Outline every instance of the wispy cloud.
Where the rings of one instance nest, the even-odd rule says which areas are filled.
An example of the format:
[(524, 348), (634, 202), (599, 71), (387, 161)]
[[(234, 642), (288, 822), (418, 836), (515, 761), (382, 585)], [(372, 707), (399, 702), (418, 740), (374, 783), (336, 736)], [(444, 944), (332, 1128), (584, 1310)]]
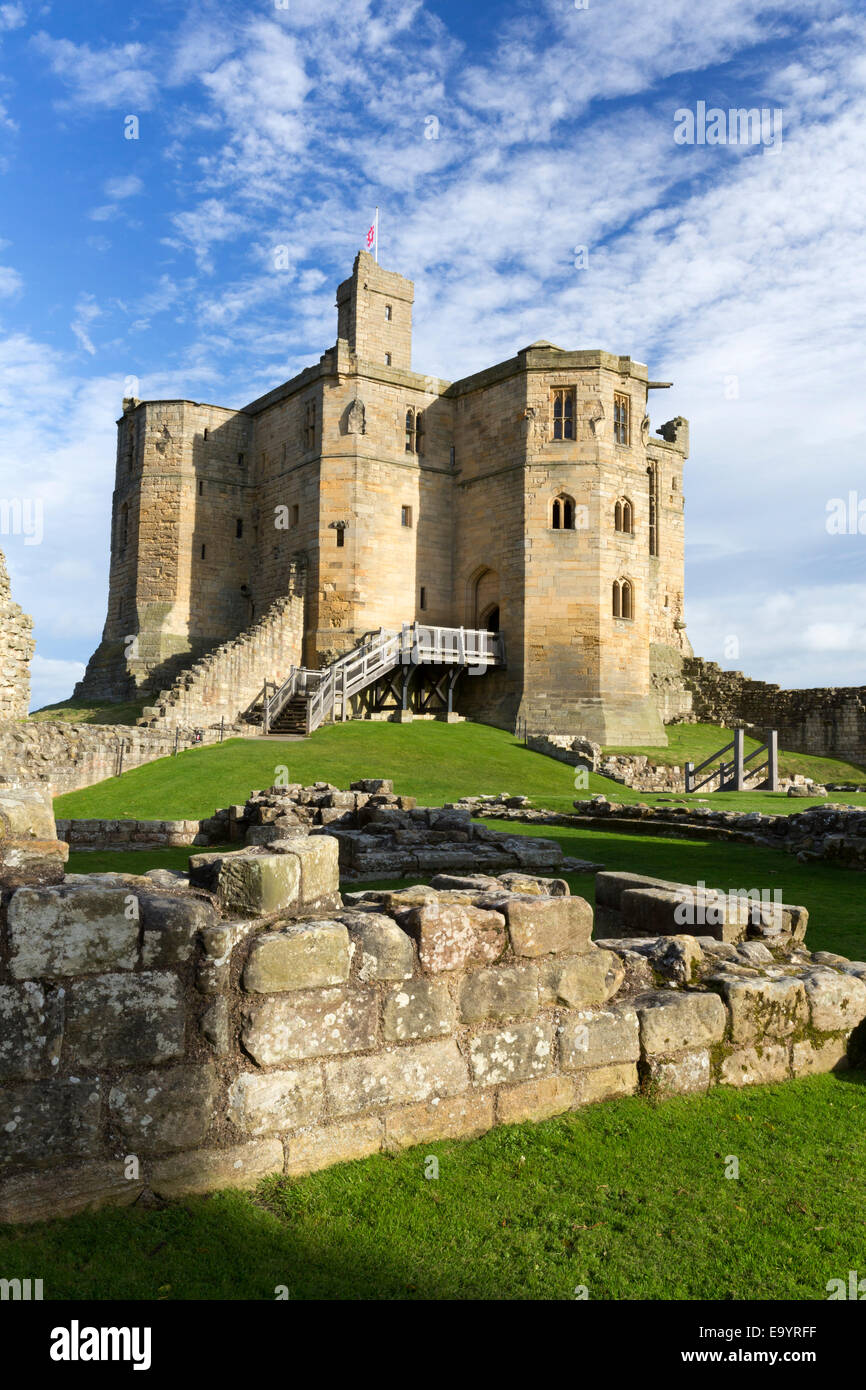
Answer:
[(150, 69), (148, 48), (140, 43), (127, 43), (101, 50), (66, 39), (55, 39), (43, 31), (33, 37), (32, 43), (37, 52), (47, 60), (54, 74), (61, 79), (69, 94), (63, 105), (69, 107), (115, 107), (122, 103), (135, 110), (149, 109), (158, 89), (158, 79)]
[[(625, 0), (578, 10), (561, 0), (488, 7), (480, 43), (416, 0), (293, 0), (287, 11), (255, 11), (213, 2), (148, 31), (148, 43), (37, 36), (31, 50), (48, 69), (61, 112), (150, 111), (148, 139), (134, 149), (134, 173), (100, 168), (95, 222), (118, 218), (116, 246), (94, 236), (122, 286), (95, 293), (90, 278), (75, 281), (69, 308), (73, 332), (93, 371), (95, 322), (149, 395), (207, 393), (238, 405), (314, 359), (335, 337), (332, 285), (345, 275), (376, 202), (382, 206), (381, 260), (416, 280), (414, 360), (420, 368), (451, 379), (505, 357), (535, 338), (632, 354), (676, 387), (650, 399), (657, 417), (690, 416), (694, 456), (687, 469), (687, 617), (695, 648), (719, 660), (726, 632), (742, 632), (745, 668), (792, 685), (842, 682), (862, 671), (862, 629), (836, 609), (866, 606), (866, 568), (824, 526), (827, 498), (859, 485), (866, 440), (861, 371), (866, 277), (861, 235), (866, 215), (866, 41), (856, 17), (835, 0), (721, 0), (697, 11), (692, 0)], [(785, 136), (780, 150), (675, 145), (674, 112), (701, 99), (717, 105), (782, 107)], [(108, 449), (102, 493), (92, 492), (95, 526), (108, 524), (113, 412), (106, 393), (107, 420), (92, 425), (91, 446)], [(147, 194), (148, 244), (132, 243), (125, 203)], [(105, 601), (100, 578), (83, 606), (96, 636)], [(286, 246), (288, 266), (277, 271), (274, 247)], [(585, 269), (574, 264), (578, 245), (589, 252)]]
[(8, 298), (16, 296), (23, 290), (23, 280), (20, 274), (13, 268), (6, 266), (0, 266), (0, 298)]
[(82, 349), (92, 356), (97, 352), (90, 335), (90, 326), (102, 316), (102, 311), (91, 295), (86, 293), (81, 295), (76, 306), (75, 316), (72, 321), (70, 326), (76, 340)]

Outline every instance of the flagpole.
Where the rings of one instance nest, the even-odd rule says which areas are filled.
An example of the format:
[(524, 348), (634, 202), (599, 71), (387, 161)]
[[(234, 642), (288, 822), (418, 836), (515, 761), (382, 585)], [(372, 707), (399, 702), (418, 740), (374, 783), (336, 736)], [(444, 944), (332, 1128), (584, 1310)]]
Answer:
[(375, 258), (377, 264), (378, 262), (379, 238), (379, 208), (377, 205), (375, 213)]

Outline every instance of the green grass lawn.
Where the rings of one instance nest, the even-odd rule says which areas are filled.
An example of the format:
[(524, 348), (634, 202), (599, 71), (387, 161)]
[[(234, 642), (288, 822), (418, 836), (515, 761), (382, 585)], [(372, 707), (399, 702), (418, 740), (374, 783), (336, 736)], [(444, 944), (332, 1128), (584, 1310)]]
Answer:
[[(608, 869), (631, 872), (692, 883), (702, 880), (709, 886), (729, 891), (738, 889), (781, 890), (784, 902), (806, 905), (810, 913), (807, 941), (810, 950), (831, 950), (855, 959), (866, 959), (866, 898), (863, 874), (818, 862), (802, 864), (786, 852), (733, 842), (667, 839), (659, 837), (561, 827), (544, 828), (541, 834), (559, 841), (566, 855), (604, 863)], [(594, 903), (594, 877), (588, 874), (566, 875), (573, 891)], [(517, 833), (534, 833), (534, 827), (492, 820), (484, 822), (492, 828)]]
[[(679, 724), (666, 726), (668, 747), (605, 747), (603, 751), (610, 754), (645, 754), (651, 762), (666, 766), (683, 766), (687, 760), (698, 765), (732, 740), (733, 730), (710, 724)], [(779, 769), (782, 776), (801, 774), (819, 781), (866, 783), (866, 768), (845, 762), (779, 749)], [(745, 752), (747, 756), (760, 746), (760, 741), (747, 736), (745, 740)]]
[[(329, 781), (343, 788), (361, 777), (391, 777), (398, 792), (417, 797), (419, 804), (440, 805), (463, 795), (506, 792), (528, 795), (536, 805), (569, 812), (575, 798), (574, 769), (542, 754), (532, 752), (506, 731), (468, 722), (456, 726), (427, 720), (407, 725), (359, 721), (322, 728), (308, 740), (284, 741), (245, 738), (188, 750), (129, 771), (122, 775), (55, 799), (57, 816), (82, 818), (199, 819), (224, 806), (245, 801), (251, 790), (271, 786), (283, 767), (293, 782)], [(814, 801), (758, 792), (715, 794), (705, 799), (711, 807), (788, 812), (803, 809)], [(631, 791), (605, 778), (590, 775), (588, 794), (602, 793), (616, 801), (654, 803), (671, 799)], [(866, 805), (866, 796), (849, 795), (843, 799)]]
[[(810, 912), (808, 943), (812, 950), (832, 950), (855, 959), (866, 959), (866, 917), (862, 875), (823, 863), (802, 864), (786, 852), (733, 842), (667, 839), (660, 837), (562, 827), (543, 827), (541, 834), (558, 841), (566, 855), (604, 863), (608, 868), (694, 883), (699, 880), (727, 891), (736, 889), (781, 890), (784, 902), (804, 904)], [(173, 849), (71, 853), (67, 871), (74, 873), (119, 872), (140, 873), (152, 867), (186, 870), (191, 849)], [(566, 874), (573, 892), (594, 903), (594, 877), (590, 874)], [(531, 826), (493, 820), (486, 822), (493, 829), (529, 835), (539, 833)], [(350, 883), (347, 888), (405, 886), (406, 882), (389, 879), (362, 884)]]
[[(594, 1299), (827, 1299), (826, 1283), (866, 1264), (866, 1074), (854, 1072), (738, 1091), (720, 1088), (703, 1097), (675, 1098), (655, 1107), (639, 1097), (608, 1102), (540, 1124), (502, 1127), (473, 1142), (441, 1142), (336, 1167), (300, 1180), (268, 1179), (253, 1193), (225, 1192), (152, 1210), (103, 1211), (35, 1227), (0, 1230), (0, 1267), (5, 1278), (42, 1277), (46, 1299), (270, 1299), (285, 1285), (292, 1300), (573, 1299), (579, 1285)], [(425, 1178), (428, 1155), (439, 1158), (439, 1179)], [(739, 1159), (739, 1179), (723, 1176), (730, 1155)]]
[(71, 851), (66, 868), (68, 874), (91, 874), (112, 872), (140, 874), (150, 869), (162, 868), (187, 872), (190, 854), (205, 851), (212, 852), (237, 850), (240, 846), (235, 843), (222, 845), (130, 850), (87, 850)]
[[(866, 1265), (866, 1073), (853, 1073), (652, 1103), (642, 1097), (609, 1102), (541, 1124), (501, 1128), (476, 1141), (446, 1142), (339, 1166), (297, 1181), (268, 1179), (252, 1193), (224, 1192), (148, 1210), (105, 1211), (27, 1228), (0, 1229), (0, 1267), (5, 1277), (43, 1277), (46, 1298), (269, 1299), (284, 1285), (293, 1299), (572, 1299), (579, 1284), (595, 1299), (825, 1299), (827, 1281)], [(481, 726), (354, 724), (327, 728), (305, 742), (239, 741), (187, 752), (57, 800), (58, 815), (154, 818), (197, 818), (272, 783), (282, 763), (295, 781), (329, 780), (343, 786), (360, 776), (391, 776), (397, 789), (431, 805), (476, 792), (520, 792), (553, 809), (571, 809), (573, 769), (526, 750), (507, 733)], [(492, 828), (557, 837), (566, 853), (624, 869), (729, 888), (781, 888), (784, 900), (810, 907), (809, 946), (866, 957), (866, 928), (861, 875), (820, 864), (802, 865), (786, 853), (733, 842), (701, 841), (490, 821)], [(188, 849), (71, 855), (70, 869), (185, 867)], [(802, 811), (809, 801), (729, 794), (706, 799), (713, 806)], [(623, 800), (656, 801), (592, 777), (590, 788)], [(593, 899), (592, 876), (571, 875), (572, 890)], [(424, 1179), (425, 1159), (434, 1153), (440, 1160), (439, 1180)], [(728, 1154), (740, 1159), (740, 1179), (723, 1177)]]

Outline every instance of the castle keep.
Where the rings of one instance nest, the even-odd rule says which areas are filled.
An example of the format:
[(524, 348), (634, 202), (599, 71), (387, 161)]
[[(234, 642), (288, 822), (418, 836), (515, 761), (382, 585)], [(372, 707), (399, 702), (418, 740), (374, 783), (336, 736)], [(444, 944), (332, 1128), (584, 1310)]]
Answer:
[(104, 637), (76, 694), (117, 700), (162, 691), (207, 653), (227, 671), (214, 715), (235, 719), (266, 680), (283, 681), (292, 666), (323, 667), (381, 628), (398, 631), (408, 623), (502, 632), (505, 664), (460, 683), (457, 701), (460, 713), (507, 728), (525, 719), (530, 730), (580, 732), (602, 743), (664, 744), (661, 680), (690, 653), (683, 622), (683, 465), (688, 452), (688, 424), (678, 417), (651, 434), (647, 402), (652, 383), (643, 364), (600, 350), (570, 351), (539, 341), (492, 367), (453, 383), (421, 374), (411, 367), (413, 283), (361, 252), (337, 295), (337, 342), (312, 367), (240, 410), (186, 401), (126, 401), (118, 425), (117, 471), (112, 513), (110, 587)]

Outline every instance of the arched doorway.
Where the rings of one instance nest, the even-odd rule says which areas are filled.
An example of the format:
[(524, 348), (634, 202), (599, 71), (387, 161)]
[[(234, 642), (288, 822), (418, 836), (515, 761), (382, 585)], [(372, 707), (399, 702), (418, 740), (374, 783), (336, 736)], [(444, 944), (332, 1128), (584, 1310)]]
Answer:
[[(467, 589), (467, 625), (477, 629), (499, 630), (500, 613), (499, 574), (489, 566), (484, 565), (476, 569), (470, 577)], [(490, 626), (490, 616), (495, 617), (496, 628)]]

